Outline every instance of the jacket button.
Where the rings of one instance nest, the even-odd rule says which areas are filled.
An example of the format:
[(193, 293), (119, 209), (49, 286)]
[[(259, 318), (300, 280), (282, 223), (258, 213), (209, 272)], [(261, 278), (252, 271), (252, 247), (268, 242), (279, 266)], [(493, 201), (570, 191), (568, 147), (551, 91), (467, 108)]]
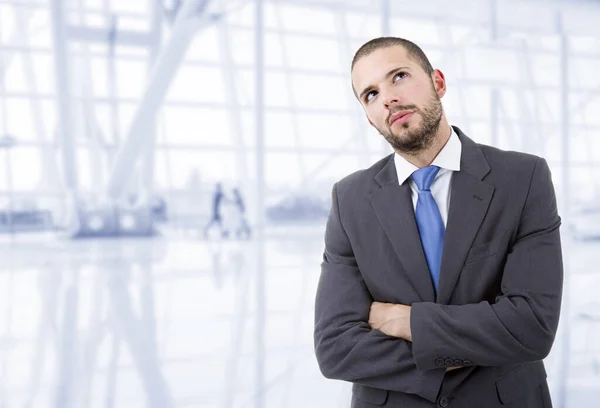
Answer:
[(445, 363), (443, 358), (437, 358), (435, 362), (436, 365), (439, 366), (443, 366)]
[(458, 359), (455, 359), (453, 364), (455, 365), (453, 366), (461, 366), (463, 365), (463, 361)]
[(446, 359), (445, 360), (445, 364), (449, 366), (452, 366), (454, 361), (453, 359), (448, 358)]
[(469, 360), (464, 360), (462, 365), (465, 366), (471, 366), (474, 364)]
[(447, 407), (449, 404), (449, 400), (446, 396), (442, 396), (439, 401), (439, 405), (442, 407)]

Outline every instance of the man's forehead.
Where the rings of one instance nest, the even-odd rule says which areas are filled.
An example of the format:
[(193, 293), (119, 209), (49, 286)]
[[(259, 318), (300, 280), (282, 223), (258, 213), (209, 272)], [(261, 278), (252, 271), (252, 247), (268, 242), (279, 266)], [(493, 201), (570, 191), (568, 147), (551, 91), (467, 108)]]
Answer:
[(400, 46), (391, 46), (378, 49), (359, 59), (355, 64), (351, 74), (353, 84), (357, 93), (362, 91), (363, 88), (372, 85), (376, 82), (381, 80), (389, 70), (395, 67), (412, 67), (417, 64), (413, 60), (409, 58), (404, 48)]

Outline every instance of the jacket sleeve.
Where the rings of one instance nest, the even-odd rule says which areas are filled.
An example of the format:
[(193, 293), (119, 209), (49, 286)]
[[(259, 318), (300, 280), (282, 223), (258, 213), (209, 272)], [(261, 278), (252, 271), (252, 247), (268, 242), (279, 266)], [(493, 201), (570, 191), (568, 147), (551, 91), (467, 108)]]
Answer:
[(486, 301), (475, 304), (459, 305), (444, 305), (427, 302), (413, 303), (410, 320), (415, 361), (418, 369), (427, 370), (438, 368), (440, 359), (452, 359), (467, 360), (474, 365), (493, 366), (521, 363), (544, 359), (550, 351), (555, 337), (559, 319), (562, 294), (563, 270), (559, 229), (562, 220), (558, 215), (554, 190), (549, 169), (545, 160), (540, 158), (534, 166), (527, 195), (521, 215), (515, 241), (508, 254), (504, 266), (500, 293), (491, 304)]
[(316, 294), (315, 309), (314, 343), (316, 356), (322, 374), (328, 378), (348, 381), (377, 388), (415, 394), (434, 402), (445, 373), (445, 367), (437, 370), (421, 371), (417, 370), (411, 349), (412, 345), (408, 341), (387, 335), (378, 330), (371, 329), (368, 323), (369, 312), (373, 299), (364, 282), (347, 235), (342, 225), (339, 212), (336, 183), (333, 188), (332, 197), (332, 205), (325, 232), (325, 249), (321, 266), (321, 273)]

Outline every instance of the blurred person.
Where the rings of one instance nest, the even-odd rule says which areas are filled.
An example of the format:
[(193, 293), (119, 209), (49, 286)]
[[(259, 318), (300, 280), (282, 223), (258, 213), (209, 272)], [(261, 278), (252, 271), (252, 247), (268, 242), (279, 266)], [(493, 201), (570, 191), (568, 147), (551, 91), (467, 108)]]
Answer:
[(223, 208), (225, 197), (223, 190), (222, 184), (220, 183), (216, 183), (215, 190), (213, 197), (213, 201), (212, 210), (213, 208), (212, 216), (210, 221), (204, 230), (204, 237), (208, 239), (210, 230), (216, 225), (219, 229), (221, 238), (227, 238), (229, 234), (228, 230), (224, 224), (223, 219)]
[(242, 238), (249, 239), (251, 235), (251, 231), (246, 218), (245, 206), (244, 201), (238, 187), (233, 189), (233, 197), (232, 201), (236, 209), (236, 217), (234, 225), (235, 231), (235, 236), (238, 238)]
[(424, 52), (413, 42), (400, 38), (387, 37), (370, 40), (357, 51), (351, 65), (352, 88), (368, 119), (395, 151), (367, 169), (351, 174), (332, 185), (332, 203), (325, 231), (325, 247), (315, 302), (314, 347), (320, 369), (325, 377), (352, 382), (352, 407), (480, 407), (547, 408), (552, 407), (543, 360), (551, 350), (559, 321), (563, 276), (559, 218), (550, 171), (545, 159), (524, 153), (506, 151), (474, 142), (461, 129), (448, 123), (441, 101), (446, 92), (445, 75), (438, 69), (433, 69)]

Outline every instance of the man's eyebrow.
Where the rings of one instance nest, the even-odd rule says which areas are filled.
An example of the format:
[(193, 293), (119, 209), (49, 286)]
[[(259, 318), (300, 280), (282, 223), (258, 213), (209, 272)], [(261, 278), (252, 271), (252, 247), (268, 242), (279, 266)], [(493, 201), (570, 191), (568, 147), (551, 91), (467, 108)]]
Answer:
[[(407, 67), (396, 67), (389, 71), (384, 77), (386, 79), (393, 75), (394, 74), (398, 71), (402, 69), (410, 69)], [(358, 98), (362, 100), (364, 95), (371, 91), (374, 87), (373, 85), (366, 87), (360, 94)]]

